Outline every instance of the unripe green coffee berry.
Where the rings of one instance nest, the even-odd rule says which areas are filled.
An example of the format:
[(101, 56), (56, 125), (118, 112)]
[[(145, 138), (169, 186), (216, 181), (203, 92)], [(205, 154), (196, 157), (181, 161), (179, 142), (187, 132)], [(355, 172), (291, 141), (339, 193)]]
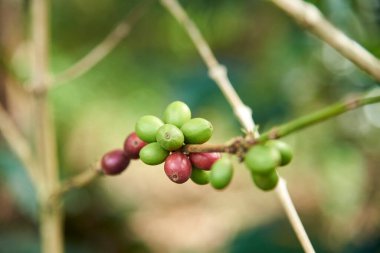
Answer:
[(281, 156), (280, 166), (284, 166), (290, 163), (291, 159), (292, 161), (293, 153), (292, 148), (286, 143), (281, 141), (275, 140), (270, 140), (266, 142), (265, 145), (270, 146), (276, 148), (279, 152)]
[(195, 183), (199, 185), (204, 185), (209, 183), (210, 179), (209, 180), (210, 174), (209, 176), (210, 171), (207, 171), (196, 168), (193, 167), (191, 176), (191, 180)]
[(181, 128), (182, 131), (185, 137), (185, 143), (192, 144), (200, 144), (204, 143), (210, 139), (212, 135), (213, 131), (213, 127), (211, 123), (208, 121), (202, 118), (193, 118), (185, 123)]
[(269, 146), (261, 145), (257, 145), (251, 148), (250, 148), (248, 152), (246, 153), (244, 161), (246, 166), (250, 169), (252, 173), (259, 175), (266, 175), (272, 173), (279, 164), (281, 157), (279, 152), (274, 148)]
[(257, 187), (265, 191), (269, 191), (275, 188), (279, 180), (279, 177), (275, 169), (270, 174), (263, 176), (255, 174), (251, 172), (251, 175), (254, 182)]
[(135, 127), (135, 131), (138, 137), (142, 140), (149, 143), (157, 141), (156, 140), (156, 135), (158, 130), (164, 123), (158, 118), (154, 116), (150, 115), (148, 115), (141, 117), (136, 123)]
[(182, 127), (182, 125), (191, 119), (191, 112), (188, 106), (184, 103), (180, 101), (175, 101), (168, 105), (164, 112), (163, 116), (163, 120), (165, 123), (174, 125), (178, 127), (178, 128)]
[(141, 161), (142, 161), (146, 164), (151, 165), (156, 165), (160, 164), (165, 161), (165, 160), (169, 154), (168, 150), (163, 149), (159, 143), (155, 142), (148, 144), (141, 149), (139, 154)]
[(226, 157), (223, 157), (218, 160), (212, 165), (210, 173), (210, 182), (212, 186), (216, 189), (222, 189), (226, 187), (230, 182), (232, 178), (233, 174), (233, 170), (232, 163), (230, 159)]
[(161, 147), (169, 151), (173, 151), (178, 149), (181, 148), (184, 142), (184, 136), (181, 130), (177, 127), (171, 124), (165, 124), (159, 128), (157, 132), (156, 137), (157, 142), (161, 145)]

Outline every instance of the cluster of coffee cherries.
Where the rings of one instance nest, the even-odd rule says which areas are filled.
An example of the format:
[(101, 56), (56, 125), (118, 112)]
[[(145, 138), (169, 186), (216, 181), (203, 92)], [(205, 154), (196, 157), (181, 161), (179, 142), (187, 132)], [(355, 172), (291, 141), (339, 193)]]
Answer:
[(265, 191), (268, 191), (274, 189), (279, 181), (279, 177), (277, 173), (277, 166), (284, 166), (290, 163), (293, 155), (292, 149), (284, 142), (276, 140), (270, 140), (265, 143), (256, 145), (250, 148), (246, 154), (244, 160), (246, 167), (250, 170), (252, 178), (256, 186)]
[[(143, 116), (136, 122), (135, 131), (128, 135), (124, 143), (123, 149), (112, 150), (104, 155), (101, 162), (103, 172), (108, 175), (117, 175), (127, 168), (131, 159), (139, 159), (147, 165), (157, 165), (164, 162), (164, 170), (169, 179), (176, 183), (181, 184), (191, 179), (195, 184), (204, 185), (209, 183), (216, 189), (224, 189), (230, 182), (233, 175), (233, 167), (229, 156), (221, 157), (220, 153), (213, 152), (187, 153), (183, 152), (183, 146), (187, 144), (203, 144), (211, 138), (214, 129), (210, 122), (202, 118), (191, 118), (191, 112), (188, 106), (180, 101), (175, 101), (167, 106), (161, 119), (155, 116), (149, 115)], [(256, 186), (265, 191), (271, 190), (275, 188), (279, 180), (276, 167), (288, 165), (293, 157), (291, 148), (285, 143), (277, 140), (270, 140), (264, 143), (257, 144), (250, 148), (244, 156), (244, 163), (249, 170)]]
[(202, 144), (206, 142), (211, 138), (213, 131), (213, 127), (211, 123), (205, 119), (201, 118), (191, 118), (191, 112), (188, 106), (184, 103), (180, 101), (175, 101), (167, 106), (163, 114), (162, 119), (152, 115), (147, 115), (142, 117), (136, 122), (135, 131), (128, 136), (124, 143), (124, 149), (110, 151), (103, 156), (102, 161), (102, 168), (105, 174), (114, 175), (121, 173), (128, 165), (131, 159), (139, 159), (146, 164), (151, 165), (157, 165), (164, 162), (164, 170), (169, 179), (174, 182), (180, 184), (186, 182), (189, 178), (197, 184), (203, 185), (210, 183), (215, 189), (223, 189), (230, 183), (233, 173), (232, 163), (228, 157), (221, 157), (220, 153), (213, 152), (185, 153), (182, 151), (182, 147), (187, 144)]

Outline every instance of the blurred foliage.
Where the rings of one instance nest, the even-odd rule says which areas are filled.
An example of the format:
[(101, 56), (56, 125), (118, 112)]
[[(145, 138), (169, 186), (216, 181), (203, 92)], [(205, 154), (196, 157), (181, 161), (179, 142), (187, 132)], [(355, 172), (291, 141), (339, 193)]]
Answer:
[[(50, 96), (56, 123), (60, 165), (62, 178), (78, 173), (109, 149), (120, 146), (127, 133), (133, 130), (136, 119), (145, 114), (160, 114), (165, 105), (174, 100), (181, 100), (189, 104), (194, 115), (207, 116), (215, 126), (214, 142), (222, 142), (241, 133), (239, 125), (222, 94), (208, 77), (206, 68), (187, 35), (177, 22), (156, 2), (133, 29), (130, 35), (109, 55), (88, 73), (51, 91)], [(303, 30), (287, 16), (267, 1), (206, 1), (181, 1), (203, 33), (220, 62), (227, 66), (230, 79), (244, 102), (252, 108), (254, 117), (261, 130), (305, 114), (353, 94), (369, 91), (379, 85), (328, 46)], [(316, 186), (319, 198), (316, 211), (300, 210), (308, 225), (316, 213), (324, 225), (312, 224), (312, 233), (317, 242), (317, 247), (327, 253), (347, 248), (347, 252), (377, 252), (379, 248), (378, 230), (363, 230), (363, 239), (358, 242), (345, 242), (351, 235), (334, 236), (332, 226), (338, 231), (368, 205), (375, 208), (380, 206), (378, 194), (370, 195), (379, 173), (374, 170), (380, 162), (378, 156), (380, 130), (372, 125), (361, 111), (350, 113), (323, 125), (313, 127), (287, 139), (295, 148), (297, 155), (289, 173), (284, 170), (284, 174), (294, 186), (295, 193), (304, 191), (304, 181)], [(150, 252), (148, 244), (140, 239), (129, 227), (129, 218), (141, 201), (137, 196), (130, 206), (120, 205), (104, 193), (97, 182), (89, 187), (69, 193), (66, 198), (66, 236), (67, 252)], [(51, 2), (51, 68), (54, 73), (58, 73), (77, 61), (102, 40), (115, 25), (140, 1), (104, 0), (68, 0)], [(4, 215), (6, 208), (0, 208), (0, 252), (38, 252), (35, 196), (23, 170), (3, 144), (0, 151), (0, 191), (12, 199), (4, 203), (18, 215), (10, 216)], [(380, 58), (380, 2), (373, 0), (310, 0), (337, 26)], [(252, 228), (237, 235), (229, 249), (225, 241), (218, 244), (231, 252), (300, 252), (299, 246), (287, 222), (275, 220), (267, 225)], [(24, 79), (29, 76), (24, 54), (15, 51), (12, 59), (8, 59), (17, 75)], [(23, 7), (24, 27), (17, 27), (26, 37), (28, 22), (27, 8), (30, 1), (18, 1)], [(377, 212), (374, 219), (379, 223), (380, 216)], [(343, 244), (332, 245), (335, 239)]]

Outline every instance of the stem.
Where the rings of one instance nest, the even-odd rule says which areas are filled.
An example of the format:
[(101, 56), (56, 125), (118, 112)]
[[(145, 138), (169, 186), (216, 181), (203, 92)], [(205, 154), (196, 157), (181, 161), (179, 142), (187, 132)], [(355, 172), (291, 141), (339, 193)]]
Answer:
[(140, 4), (131, 11), (105, 38), (102, 42), (101, 42), (86, 55), (77, 62), (61, 73), (57, 74), (53, 80), (51, 81), (53, 85), (57, 86), (58, 85), (69, 81), (79, 77), (87, 72), (93, 68), (97, 64), (107, 56), (124, 38), (128, 36), (133, 26), (137, 21), (144, 14), (148, 7), (152, 4), (153, 0), (147, 0)]
[(243, 139), (243, 138), (236, 137), (224, 144), (213, 144), (191, 145), (187, 145), (183, 147), (183, 152), (220, 152), (237, 153), (242, 149), (246, 149), (259, 143), (262, 143), (270, 139), (278, 139), (297, 131), (322, 122), (349, 111), (371, 104), (380, 103), (380, 96), (376, 96), (372, 97), (363, 97), (344, 102), (339, 102), (320, 110), (296, 119), (282, 125), (275, 127), (264, 133), (257, 139), (247, 138)]
[(209, 75), (216, 83), (232, 107), (236, 116), (248, 133), (255, 133), (255, 125), (252, 116), (252, 110), (242, 102), (240, 98), (234, 89), (227, 75), (227, 69), (217, 61), (210, 48), (197, 27), (187, 14), (180, 4), (175, 0), (161, 0), (162, 5), (173, 15), (186, 31), (193, 42), (199, 53), (209, 70)]
[(55, 190), (50, 197), (50, 199), (54, 199), (59, 197), (70, 190), (75, 188), (79, 188), (84, 186), (103, 175), (103, 174), (102, 170), (98, 167), (95, 167), (88, 169), (77, 175), (61, 183), (60, 187)]
[(335, 104), (323, 109), (302, 117), (296, 119), (278, 127), (275, 127), (260, 136), (257, 141), (260, 142), (264, 142), (269, 139), (277, 139), (299, 130), (321, 122), (344, 113), (349, 111), (366, 105), (380, 102), (380, 96), (376, 96), (372, 97), (365, 97), (359, 98), (345, 102), (339, 102)]
[(28, 142), (19, 130), (13, 121), (10, 116), (5, 110), (0, 103), (0, 131), (3, 137), (7, 142), (12, 150), (14, 152), (21, 162), (31, 180), (33, 186), (37, 186), (40, 179), (40, 176), (37, 170), (36, 166), (36, 162), (32, 155), (31, 149)]
[(302, 0), (271, 0), (275, 5), (284, 11), (299, 23), (304, 28), (334, 48), (346, 58), (353, 62), (353, 63), (373, 77), (376, 81), (380, 81), (380, 61), (364, 48), (355, 41), (351, 39), (341, 31), (333, 26), (329, 21), (325, 19), (322, 13), (313, 5)]
[[(235, 114), (247, 132), (247, 137), (253, 136), (254, 137), (259, 138), (259, 133), (255, 127), (255, 124), (252, 117), (252, 112), (250, 108), (243, 103), (230, 82), (227, 76), (226, 68), (218, 63), (211, 50), (196, 26), (187, 15), (185, 11), (176, 0), (161, 0), (162, 3), (182, 25), (189, 35), (209, 69), (209, 75), (217, 84), (233, 108)], [(304, 234), (308, 240), (306, 233), (303, 228), (297, 213), (293, 207), (294, 212), (287, 212), (289, 219), (293, 225), (293, 220), (298, 220), (301, 230), (295, 227), (294, 228), (295, 232), (298, 233), (303, 231), (303, 235), (296, 235), (302, 239)], [(287, 202), (281, 202), (286, 210), (291, 208), (293, 205), (289, 196)], [(286, 187), (282, 187), (275, 193), (290, 196)], [(245, 152), (240, 147), (235, 152)], [(303, 240), (300, 244), (304, 245)], [(314, 251), (308, 251), (309, 253)]]
[(33, 55), (31, 85), (34, 90), (43, 91), (39, 93), (34, 93), (35, 111), (36, 118), (35, 126), (37, 147), (36, 148), (38, 165), (41, 169), (42, 179), (39, 187), (38, 194), (40, 205), (40, 230), (42, 243), (41, 247), (43, 253), (63, 253), (62, 218), (62, 204), (59, 198), (52, 202), (47, 201), (51, 193), (59, 184), (58, 171), (56, 157), (55, 129), (51, 118), (47, 96), (46, 92), (47, 82), (49, 75), (49, 46), (48, 33), (49, 27), (48, 16), (49, 0), (32, 0), (31, 30), (33, 43)]
[(280, 177), (280, 179), (275, 189), (276, 194), (282, 204), (283, 207), (295, 232), (295, 233), (303, 248), (306, 253), (313, 253), (315, 252), (299, 217), (287, 189), (286, 182), (283, 178)]

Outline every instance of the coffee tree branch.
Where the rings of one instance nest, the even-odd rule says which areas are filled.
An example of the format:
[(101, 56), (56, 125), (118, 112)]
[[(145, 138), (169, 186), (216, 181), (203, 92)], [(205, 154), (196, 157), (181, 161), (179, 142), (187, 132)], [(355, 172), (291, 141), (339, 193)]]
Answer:
[(271, 2), (284, 11), (290, 16), (299, 24), (304, 28), (331, 46), (361, 69), (373, 77), (376, 81), (380, 81), (380, 60), (378, 59), (355, 41), (351, 39), (340, 30), (333, 26), (315, 6), (302, 0), (271, 0)]

